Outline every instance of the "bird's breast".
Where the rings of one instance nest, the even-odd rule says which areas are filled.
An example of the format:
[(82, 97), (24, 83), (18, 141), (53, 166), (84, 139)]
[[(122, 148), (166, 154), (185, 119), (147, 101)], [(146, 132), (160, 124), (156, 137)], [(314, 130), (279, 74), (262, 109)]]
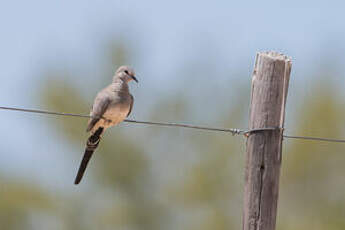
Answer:
[(111, 104), (103, 116), (107, 119), (111, 120), (110, 124), (108, 125), (111, 126), (116, 125), (121, 122), (126, 118), (130, 108), (130, 105), (121, 103), (116, 103), (118, 104)]

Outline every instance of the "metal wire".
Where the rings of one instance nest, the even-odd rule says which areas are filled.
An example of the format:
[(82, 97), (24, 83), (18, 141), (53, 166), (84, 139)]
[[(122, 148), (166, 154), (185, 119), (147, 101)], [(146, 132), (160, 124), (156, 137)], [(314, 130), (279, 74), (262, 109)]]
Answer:
[[(243, 134), (246, 132), (245, 130), (235, 129), (218, 128), (201, 126), (191, 125), (187, 124), (173, 123), (153, 122), (149, 121), (142, 121), (126, 119), (124, 122), (131, 123), (136, 123), (140, 124), (153, 125), (171, 127), (178, 127), (195, 129), (213, 131), (228, 132), (233, 134), (234, 135), (239, 134)], [(61, 116), (69, 116), (87, 118), (93, 118), (93, 116), (87, 115), (77, 114), (58, 112), (47, 111), (43, 110), (31, 109), (18, 108), (10, 107), (5, 107), (1, 106), (0, 109), (24, 112), (35, 113), (52, 115)], [(106, 119), (102, 117), (101, 117), (101, 119)]]
[(314, 137), (298, 136), (283, 135), (284, 138), (295, 139), (299, 139), (310, 140), (317, 141), (330, 142), (345, 143), (345, 140), (337, 139), (326, 138)]
[(200, 126), (186, 124), (176, 123), (165, 123), (159, 122), (141, 121), (125, 119), (124, 122), (133, 123), (145, 124), (149, 125), (153, 125), (171, 127), (178, 127), (195, 129), (213, 131), (228, 132), (233, 134), (234, 135), (244, 134), (246, 132), (245, 130), (226, 128), (219, 128)]
[[(169, 127), (178, 127), (194, 129), (213, 131), (223, 132), (227, 132), (233, 135), (243, 135), (247, 137), (251, 134), (260, 131), (274, 130), (278, 130), (282, 128), (276, 127), (271, 127), (263, 128), (248, 130), (237, 129), (231, 128), (218, 128), (194, 125), (177, 123), (158, 122), (144, 121), (126, 119), (124, 122), (131, 123), (136, 123), (140, 124), (153, 125)], [(43, 114), (53, 115), (60, 116), (67, 116), (87, 118), (93, 118), (93, 116), (88, 115), (68, 113), (58, 112), (47, 111), (43, 110), (8, 107), (0, 106), (0, 109), (4, 110), (8, 110), (24, 112)], [(298, 136), (283, 135), (284, 138), (293, 139), (310, 140), (315, 141), (334, 142), (341, 143), (345, 143), (345, 139), (319, 138), (321, 137)], [(102, 117), (99, 119), (107, 119)]]
[(264, 128), (259, 128), (251, 129), (249, 130), (244, 132), (243, 134), (247, 137), (251, 134), (256, 133), (254, 132), (265, 131), (271, 130), (271, 131), (283, 129), (279, 127), (266, 127)]
[(68, 116), (79, 117), (88, 118), (92, 118), (92, 116), (88, 115), (74, 114), (70, 113), (54, 112), (41, 110), (33, 109), (13, 108), (15, 107), (5, 107), (1, 106), (0, 109), (7, 110), (19, 111), (24, 112), (36, 113), (45, 114), (61, 116)]

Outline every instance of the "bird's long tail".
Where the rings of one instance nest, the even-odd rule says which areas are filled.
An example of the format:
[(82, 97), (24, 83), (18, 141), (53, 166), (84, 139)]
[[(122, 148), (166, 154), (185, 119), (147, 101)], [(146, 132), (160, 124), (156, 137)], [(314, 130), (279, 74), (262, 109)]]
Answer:
[(82, 178), (88, 164), (88, 163), (99, 143), (101, 138), (101, 134), (103, 133), (103, 127), (99, 127), (97, 131), (88, 138), (87, 143), (87, 144), (84, 155), (82, 160), (74, 183), (78, 185)]

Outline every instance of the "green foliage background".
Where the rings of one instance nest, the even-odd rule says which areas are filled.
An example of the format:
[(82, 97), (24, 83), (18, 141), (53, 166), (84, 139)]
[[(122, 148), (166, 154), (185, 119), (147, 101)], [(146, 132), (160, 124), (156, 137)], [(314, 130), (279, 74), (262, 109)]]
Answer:
[[(10, 175), (1, 175), (0, 221), (2, 230), (23, 229), (61, 229), (190, 229), (207, 230), (239, 229), (241, 224), (245, 142), (244, 138), (228, 134), (136, 125), (123, 124), (108, 131), (93, 158), (81, 185), (75, 188), (72, 183), (74, 178), (66, 182), (66, 189), (54, 191), (45, 188), (39, 183), (24, 183)], [(283, 161), (277, 225), (279, 230), (306, 229), (345, 229), (345, 162), (344, 145), (292, 140), (284, 140)], [(212, 124), (223, 127), (247, 127), (247, 118), (250, 88), (250, 79), (248, 75), (243, 82), (225, 82), (229, 87), (229, 92), (222, 92), (222, 97), (215, 98), (216, 103), (210, 103), (213, 93), (212, 84), (203, 80), (212, 75), (212, 71), (200, 61), (176, 71), (176, 75), (190, 83), (190, 76), (197, 76), (201, 80), (194, 83), (195, 87), (189, 90), (183, 83), (175, 93), (168, 92), (160, 97), (153, 97), (148, 92), (140, 94), (141, 100), (136, 99), (132, 117), (136, 117), (138, 109), (145, 110), (151, 120)], [(131, 63), (135, 54), (130, 55), (129, 48), (125, 43), (114, 41), (103, 48), (108, 57), (103, 68), (104, 72), (95, 78), (91, 84), (84, 83), (82, 74), (75, 71), (64, 71), (66, 67), (52, 68), (46, 67), (41, 71), (42, 81), (36, 98), (45, 108), (55, 111), (65, 111), (79, 113), (88, 113), (95, 92), (110, 82), (115, 68), (122, 64)], [(323, 80), (324, 76), (317, 77), (313, 95), (297, 100), (289, 95), (287, 116), (295, 117), (287, 121), (287, 133), (292, 127), (296, 135), (307, 135), (331, 137), (345, 137), (345, 113), (344, 100), (336, 92), (336, 85)], [(47, 125), (63, 139), (62, 145), (70, 149), (71, 160), (66, 157), (65, 161), (73, 161), (77, 170), (87, 136), (85, 132), (86, 119), (62, 118), (50, 119)], [(145, 100), (153, 102), (149, 104), (137, 104)], [(141, 76), (141, 83), (145, 85), (145, 76)], [(142, 88), (142, 93), (151, 88)]]

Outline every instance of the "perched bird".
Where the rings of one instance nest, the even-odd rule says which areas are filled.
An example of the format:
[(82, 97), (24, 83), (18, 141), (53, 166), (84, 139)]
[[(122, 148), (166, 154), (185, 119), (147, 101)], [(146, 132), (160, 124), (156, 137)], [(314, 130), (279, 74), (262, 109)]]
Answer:
[(88, 163), (92, 155), (99, 143), (102, 135), (107, 128), (114, 126), (123, 121), (131, 112), (134, 100), (133, 96), (130, 94), (128, 84), (132, 79), (138, 83), (133, 69), (127, 66), (120, 66), (116, 72), (111, 84), (99, 92), (96, 97), (90, 113), (92, 117), (89, 120), (86, 132), (87, 131), (91, 134), (87, 140), (85, 152), (82, 160), (74, 183), (78, 185), (82, 178)]

